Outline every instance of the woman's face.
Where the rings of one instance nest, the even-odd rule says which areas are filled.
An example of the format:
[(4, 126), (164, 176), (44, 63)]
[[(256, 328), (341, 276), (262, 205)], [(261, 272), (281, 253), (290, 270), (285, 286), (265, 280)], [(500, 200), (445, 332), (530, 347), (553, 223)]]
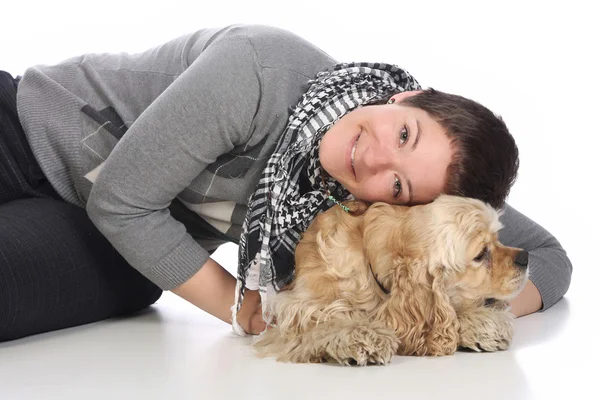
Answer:
[(336, 122), (324, 135), (319, 150), (320, 161), (326, 172), (343, 185), (355, 198), (370, 202), (381, 201), (393, 204), (413, 205), (431, 202), (441, 193), (445, 184), (446, 170), (451, 160), (452, 152), (450, 141), (441, 125), (431, 118), (425, 111), (402, 105), (401, 100), (419, 92), (405, 92), (393, 96), (396, 103), (360, 107), (348, 113)]

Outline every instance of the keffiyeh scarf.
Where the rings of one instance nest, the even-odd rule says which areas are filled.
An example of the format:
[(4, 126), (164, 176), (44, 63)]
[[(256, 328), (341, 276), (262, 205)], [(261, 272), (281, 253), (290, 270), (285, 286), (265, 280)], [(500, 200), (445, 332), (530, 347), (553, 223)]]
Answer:
[[(324, 134), (334, 122), (357, 107), (382, 101), (395, 93), (420, 89), (418, 82), (407, 72), (396, 66), (383, 63), (344, 63), (335, 65), (332, 69), (318, 73), (315, 79), (309, 82), (309, 88), (289, 118), (288, 124), (264, 170), (255, 191), (250, 198), (239, 242), (238, 269), (235, 303), (232, 309), (233, 328), (236, 333), (243, 335), (244, 331), (235, 320), (241, 304), (245, 288), (260, 291), (264, 318), (269, 323), (269, 297), (292, 281), (294, 276), (294, 252), (301, 235), (319, 212), (330, 207), (333, 203), (329, 200), (321, 179), (322, 173), (318, 155), (319, 145)], [(326, 183), (331, 194), (339, 200), (351, 199), (351, 195), (343, 186), (329, 177)], [(309, 191), (301, 190), (300, 179), (309, 182)]]

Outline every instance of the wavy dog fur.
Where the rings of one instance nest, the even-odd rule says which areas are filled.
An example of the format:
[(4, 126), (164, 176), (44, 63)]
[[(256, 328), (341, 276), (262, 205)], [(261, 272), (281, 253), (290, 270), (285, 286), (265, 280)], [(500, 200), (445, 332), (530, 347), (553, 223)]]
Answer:
[(443, 195), (430, 204), (408, 207), (376, 203), (370, 206), (360, 201), (345, 202), (352, 212), (346, 213), (339, 207), (334, 207), (316, 217), (296, 248), (296, 276), (291, 285), (276, 295), (268, 306), (276, 321), (273, 326), (258, 337), (253, 345), (260, 356), (275, 356), (279, 361), (300, 362), (329, 362), (360, 365), (389, 362), (394, 354), (424, 356), (453, 354), (459, 346), (477, 350), (493, 351), (507, 348), (512, 338), (512, 317), (508, 310), (508, 302), (524, 287), (528, 270), (513, 263), (520, 249), (506, 247), (498, 242), (497, 233), (501, 226), (498, 212), (479, 200)]

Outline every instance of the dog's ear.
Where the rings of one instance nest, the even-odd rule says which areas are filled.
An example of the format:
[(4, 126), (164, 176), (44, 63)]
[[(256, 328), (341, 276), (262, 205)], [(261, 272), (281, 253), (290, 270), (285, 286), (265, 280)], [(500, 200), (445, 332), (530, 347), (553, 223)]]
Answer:
[(459, 325), (455, 309), (451, 305), (449, 297), (445, 290), (443, 280), (443, 266), (439, 265), (428, 273), (431, 278), (431, 289), (433, 301), (432, 312), (430, 323), (430, 328), (427, 345), (430, 352), (437, 355), (441, 355), (452, 354), (456, 351), (459, 339), (458, 334)]
[(390, 291), (393, 278), (393, 267), (394, 263), (391, 258), (398, 254), (406, 254), (406, 249), (404, 248), (408, 243), (413, 241), (414, 234), (410, 230), (410, 225), (406, 219), (406, 211), (409, 207), (392, 206), (385, 203), (379, 202), (371, 205), (368, 209), (364, 216), (362, 229), (363, 233), (363, 246), (367, 260), (378, 282), (388, 291)]
[(429, 273), (426, 260), (411, 260), (407, 257), (395, 256), (394, 261), (394, 268), (390, 294), (388, 298), (378, 312), (377, 319), (382, 320), (396, 331), (401, 343), (399, 353), (403, 355), (443, 355), (452, 354), (456, 351), (458, 340), (458, 324), (455, 312), (443, 287), (441, 267), (432, 269)]

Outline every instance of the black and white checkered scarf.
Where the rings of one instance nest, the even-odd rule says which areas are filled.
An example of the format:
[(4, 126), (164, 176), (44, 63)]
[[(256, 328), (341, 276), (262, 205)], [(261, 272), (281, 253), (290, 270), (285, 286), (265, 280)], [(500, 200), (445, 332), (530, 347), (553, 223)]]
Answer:
[[(245, 288), (260, 290), (264, 316), (268, 319), (268, 295), (276, 292), (292, 281), (294, 276), (294, 251), (301, 235), (319, 212), (330, 207), (333, 203), (328, 199), (321, 178), (321, 168), (318, 156), (320, 141), (329, 127), (348, 112), (360, 106), (371, 104), (386, 99), (395, 93), (420, 89), (418, 82), (407, 72), (396, 66), (383, 63), (342, 63), (317, 75), (290, 117), (288, 124), (265, 168), (254, 193), (250, 198), (239, 244), (238, 278), (234, 305), (232, 309), (234, 330), (240, 334), (244, 334), (235, 317), (242, 301)], [(327, 178), (327, 184), (331, 193), (338, 201), (351, 198), (350, 193), (333, 179)], [(300, 188), (301, 178), (309, 182), (310, 190), (302, 192)]]

